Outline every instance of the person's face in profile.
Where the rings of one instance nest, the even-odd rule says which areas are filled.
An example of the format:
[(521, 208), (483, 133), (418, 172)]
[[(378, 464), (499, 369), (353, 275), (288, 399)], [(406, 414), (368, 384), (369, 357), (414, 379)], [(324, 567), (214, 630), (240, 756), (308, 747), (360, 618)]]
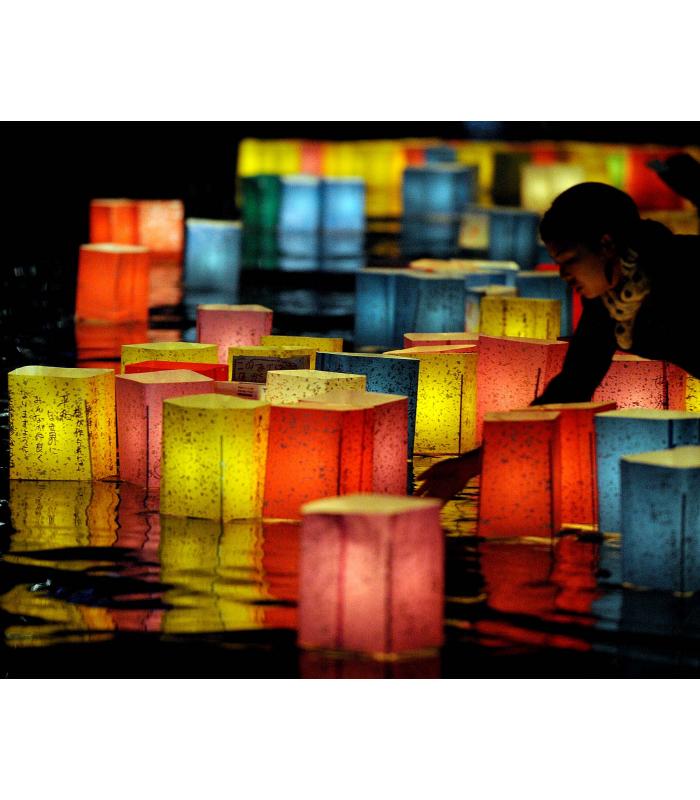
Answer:
[(561, 278), (584, 298), (589, 299), (599, 297), (616, 285), (619, 279), (619, 270), (618, 261), (609, 237), (603, 237), (600, 250), (596, 252), (582, 244), (568, 244), (546, 243), (547, 251), (559, 268)]

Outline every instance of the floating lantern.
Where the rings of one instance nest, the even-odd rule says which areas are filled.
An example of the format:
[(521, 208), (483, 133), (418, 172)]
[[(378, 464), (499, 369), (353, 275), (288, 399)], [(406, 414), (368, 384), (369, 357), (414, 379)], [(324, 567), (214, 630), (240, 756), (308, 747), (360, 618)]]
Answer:
[(444, 537), (440, 526), (439, 501), (371, 495), (325, 498), (304, 506), (301, 542), (299, 615), (299, 643), (302, 647), (357, 651), (386, 655), (439, 647), (443, 642)]
[(415, 358), (420, 361), (414, 452), (426, 454), (456, 454), (472, 449), (476, 443), (476, 383), (477, 355), (474, 348), (467, 345), (458, 346), (430, 347), (390, 351), (386, 355)]
[(181, 363), (191, 362), (217, 364), (218, 350), (217, 345), (186, 342), (152, 342), (122, 345), (121, 358), (122, 373), (127, 365), (145, 361), (167, 361)]
[(621, 459), (622, 503), (622, 581), (641, 587), (684, 593), (700, 591), (700, 446), (689, 446), (625, 456)]
[(557, 196), (567, 189), (586, 180), (585, 170), (581, 165), (575, 164), (559, 163), (555, 164), (523, 164), (521, 175), (521, 204), (523, 208), (542, 213), (546, 211)]
[(148, 320), (149, 267), (150, 259), (148, 251), (145, 247), (122, 244), (89, 244), (80, 246), (76, 300), (76, 319), (112, 322), (123, 322)]
[(119, 473), (121, 480), (150, 488), (158, 487), (160, 481), (163, 399), (195, 394), (210, 393), (212, 380), (191, 370), (177, 369), (121, 375), (116, 377), (116, 403), (119, 445)]
[(625, 455), (700, 443), (700, 413), (638, 408), (628, 408), (599, 414), (595, 418), (597, 463), (597, 476), (599, 499), (599, 529), (606, 532), (620, 531), (620, 458)]
[(631, 354), (616, 354), (604, 379), (594, 393), (593, 400), (600, 402), (615, 402), (619, 408), (637, 407), (682, 410), (685, 406), (685, 373), (678, 368), (663, 361), (645, 359)]
[(184, 235), (184, 207), (181, 200), (138, 200), (138, 209), (139, 244), (146, 246), (154, 255), (171, 256), (179, 255), (183, 251)]
[(266, 399), (272, 403), (291, 403), (300, 400), (321, 397), (331, 391), (338, 390), (355, 390), (364, 391), (366, 386), (366, 376), (338, 373), (312, 369), (269, 371), (267, 375), (266, 388)]
[(401, 343), (404, 332), (419, 330), (434, 331), (438, 332), (465, 329), (465, 285), (463, 277), (459, 275), (438, 275), (407, 270), (398, 277), (393, 339)]
[(321, 220), (321, 196), (319, 179), (313, 176), (297, 175), (281, 177), (281, 198), (277, 233), (280, 258), (279, 265), (281, 269), (296, 270), (311, 270), (319, 267), (319, 236)]
[(467, 330), (477, 335), (480, 330), (481, 318), (481, 303), (484, 297), (514, 297), (518, 294), (515, 287), (500, 285), (483, 284), (479, 286), (471, 286), (467, 288), (465, 295), (465, 326)]
[[(135, 374), (179, 370), (183, 370), (183, 362), (169, 361), (147, 361), (128, 364), (124, 367), (124, 374)], [(204, 363), (188, 362), (185, 364), (186, 370), (197, 373), (214, 381), (226, 381), (228, 378), (228, 368), (226, 364), (212, 364)]]
[[(229, 378), (233, 380), (233, 374), (255, 376), (257, 380), (265, 381), (267, 371), (272, 368), (271, 364), (275, 362), (281, 363), (280, 369), (309, 369), (318, 351), (312, 347), (297, 347), (286, 345), (258, 345), (250, 346), (229, 347), (228, 360)], [(241, 358), (241, 366), (237, 366)]]
[(395, 330), (397, 283), (401, 269), (386, 269), (372, 268), (359, 271), (356, 277), (356, 298), (354, 340), (355, 346), (397, 347), (400, 343), (396, 338)]
[(101, 243), (138, 244), (138, 209), (137, 202), (129, 199), (92, 199), (90, 205), (90, 243)]
[(260, 345), (262, 337), (270, 334), (272, 328), (273, 310), (260, 305), (242, 305), (204, 304), (197, 307), (196, 337), (198, 342), (218, 345), (218, 361), (223, 364), (227, 362), (229, 347)]
[(91, 369), (24, 366), (8, 373), (10, 437), (10, 478), (34, 480), (98, 480), (116, 475), (116, 449), (114, 371), (110, 369)]
[(561, 528), (561, 461), (559, 431), (559, 415), (555, 413), (524, 411), (485, 414), (481, 480), (480, 485), (478, 534), (485, 537), (524, 536), (550, 536)]
[(342, 352), (343, 346), (343, 338), (338, 338), (299, 336), (270, 335), (262, 337), (261, 341), (261, 345), (266, 346), (277, 347), (284, 346), (289, 347), (313, 349), (315, 351), (311, 358), (311, 369), (315, 369), (315, 352), (321, 351), (332, 352)]
[(242, 222), (191, 218), (185, 221), (186, 231), (186, 241), (184, 261), (184, 281), (188, 290), (217, 290), (227, 293), (233, 298), (237, 298), (242, 258), (241, 252)]
[(479, 333), (465, 332), (458, 331), (459, 332), (428, 333), (419, 333), (417, 332), (405, 333), (403, 337), (403, 348), (452, 345), (465, 345), (463, 344), (478, 346)]
[(561, 371), (568, 346), (566, 342), (536, 340), (521, 338), (492, 337), (481, 335), (479, 339), (479, 356), (477, 368), (477, 417), (476, 430), (477, 442), (481, 440), (482, 420), (486, 412), (506, 411), (530, 405), (535, 398), (540, 395), (551, 379)]
[(560, 302), (561, 311), (560, 326), (562, 336), (569, 336), (573, 333), (572, 320), (572, 290), (560, 277), (558, 273), (539, 271), (521, 271), (516, 277), (517, 294), (524, 298), (534, 298), (556, 300)]
[(356, 271), (364, 265), (365, 212), (365, 181), (360, 178), (344, 177), (346, 178), (326, 178), (321, 181), (321, 223), (320, 244), (322, 268), (331, 271)]
[(561, 316), (561, 303), (557, 300), (535, 299), (529, 298), (490, 296), (481, 298), (479, 332), (491, 336), (505, 336), (555, 340), (560, 334)]
[(163, 514), (225, 520), (261, 517), (270, 410), (267, 403), (219, 394), (202, 394), (163, 401), (163, 442), (161, 468), (160, 509)]

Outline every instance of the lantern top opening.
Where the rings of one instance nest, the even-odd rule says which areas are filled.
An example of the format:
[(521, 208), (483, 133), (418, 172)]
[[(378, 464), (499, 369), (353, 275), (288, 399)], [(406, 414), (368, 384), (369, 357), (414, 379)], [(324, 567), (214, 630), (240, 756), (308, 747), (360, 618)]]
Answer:
[(186, 226), (192, 225), (201, 226), (227, 228), (225, 229), (233, 228), (237, 229), (242, 227), (242, 223), (240, 221), (197, 218), (188, 217), (185, 221)]
[(622, 460), (631, 463), (636, 463), (668, 468), (687, 469), (700, 469), (700, 446), (684, 446), (665, 450), (647, 452), (631, 455), (622, 456)]
[(496, 341), (511, 342), (521, 344), (534, 344), (540, 346), (562, 345), (566, 345), (566, 342), (556, 339), (537, 339), (524, 337), (494, 336), (480, 334), (480, 342), (487, 340)]
[(617, 409), (615, 403), (588, 401), (590, 402), (579, 402), (552, 404), (546, 404), (538, 405), (537, 408), (546, 411), (562, 411), (571, 410), (575, 411), (579, 410), (584, 411), (590, 410), (594, 411), (599, 410), (599, 413), (603, 413)]
[(450, 339), (459, 338), (470, 341), (477, 341), (479, 337), (478, 333), (460, 331), (458, 332), (442, 332), (438, 333), (426, 332), (408, 332), (404, 334), (404, 338), (409, 339), (416, 339), (420, 341), (423, 338), (443, 341), (447, 344), (451, 344)]
[(188, 408), (208, 410), (252, 410), (257, 408), (268, 407), (270, 404), (263, 401), (248, 399), (232, 395), (210, 393), (185, 396), (180, 398), (170, 398), (163, 402), (182, 407)]
[(700, 419), (700, 412), (660, 409), (656, 409), (637, 407), (626, 408), (602, 412), (596, 416), (603, 417), (655, 420), (694, 419)]
[(399, 350), (387, 351), (384, 355), (404, 355), (407, 357), (411, 357), (415, 355), (452, 355), (475, 354), (478, 346), (470, 344), (458, 344), (456, 345), (431, 345), (410, 347)]
[[(469, 292), (494, 296), (499, 295), (517, 297), (517, 291), (515, 287), (506, 286), (494, 284), (489, 284), (484, 286), (470, 287)], [(522, 298), (525, 299), (533, 299), (531, 298)]]
[(648, 359), (643, 357), (632, 354), (618, 352), (613, 355), (613, 362), (651, 362), (653, 359)]
[(326, 394), (321, 398), (296, 401), (298, 405), (305, 407), (337, 407), (370, 408), (399, 400), (407, 400), (406, 396), (374, 392), (367, 392), (348, 390), (334, 390)]
[(301, 506), (301, 514), (339, 514), (362, 515), (392, 515), (432, 508), (440, 508), (441, 504), (439, 500), (401, 496), (372, 494), (352, 494), (339, 497), (329, 497), (307, 503)]
[(8, 374), (12, 375), (30, 377), (55, 378), (68, 379), (83, 379), (91, 377), (100, 377), (109, 374), (114, 374), (114, 369), (98, 368), (69, 368), (31, 365), (17, 368)]
[(122, 254), (139, 253), (149, 253), (148, 247), (137, 245), (113, 243), (90, 243), (81, 245), (81, 250), (85, 251)]
[(521, 411), (510, 411), (506, 412), (488, 412), (484, 414), (484, 422), (540, 422), (550, 420), (554, 420), (559, 416), (559, 412)]
[(298, 175), (287, 175), (281, 176), (281, 182), (285, 184), (292, 185), (319, 186), (321, 180), (317, 177), (312, 175), (296, 174)]
[(134, 373), (128, 373), (121, 375), (117, 375), (116, 379), (122, 381), (130, 381), (145, 384), (165, 384), (187, 382), (212, 382), (212, 379), (194, 371), (185, 369), (179, 370), (163, 370), (150, 372)]
[(136, 201), (126, 198), (97, 198), (91, 200), (91, 205), (106, 205), (110, 206), (121, 205), (133, 205)]
[[(311, 369), (291, 369), (289, 370), (272, 370), (268, 371), (267, 375), (278, 375), (290, 378), (294, 377), (305, 378), (314, 378), (323, 381), (327, 381), (335, 379), (344, 379), (355, 376), (350, 373), (342, 373)], [(355, 377), (365, 377), (362, 374)]]
[(134, 343), (122, 345), (122, 350), (133, 348), (158, 351), (165, 350), (209, 350), (216, 345), (204, 343), (173, 341), (164, 341), (162, 342)]
[(273, 310), (265, 306), (254, 304), (235, 305), (223, 304), (199, 304), (196, 310), (213, 311), (236, 312), (251, 312), (272, 313)]

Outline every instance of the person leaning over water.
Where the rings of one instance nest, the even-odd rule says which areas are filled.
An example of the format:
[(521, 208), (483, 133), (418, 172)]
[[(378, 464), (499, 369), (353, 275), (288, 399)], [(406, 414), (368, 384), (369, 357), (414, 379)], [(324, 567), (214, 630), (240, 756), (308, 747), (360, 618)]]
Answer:
[[(589, 182), (571, 187), (556, 198), (540, 222), (540, 234), (549, 254), (559, 267), (561, 278), (582, 296), (583, 312), (570, 342), (561, 372), (553, 378), (531, 405), (590, 401), (607, 372), (617, 349), (647, 358), (668, 361), (700, 379), (700, 236), (675, 235), (661, 223), (641, 218), (636, 205), (629, 195), (606, 184)], [(416, 494), (448, 499), (462, 489), (469, 479), (480, 473), (482, 448), (477, 448), (458, 457), (441, 461), (422, 473)]]

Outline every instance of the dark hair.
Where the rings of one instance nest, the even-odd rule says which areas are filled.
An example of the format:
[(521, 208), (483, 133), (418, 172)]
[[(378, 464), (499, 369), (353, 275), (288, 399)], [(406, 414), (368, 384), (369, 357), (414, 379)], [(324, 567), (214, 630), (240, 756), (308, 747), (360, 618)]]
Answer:
[(540, 222), (540, 236), (545, 243), (571, 244), (582, 244), (594, 251), (599, 251), (602, 236), (608, 234), (619, 248), (624, 249), (634, 242), (640, 221), (639, 211), (633, 199), (627, 193), (606, 184), (595, 182), (577, 184), (557, 196)]

